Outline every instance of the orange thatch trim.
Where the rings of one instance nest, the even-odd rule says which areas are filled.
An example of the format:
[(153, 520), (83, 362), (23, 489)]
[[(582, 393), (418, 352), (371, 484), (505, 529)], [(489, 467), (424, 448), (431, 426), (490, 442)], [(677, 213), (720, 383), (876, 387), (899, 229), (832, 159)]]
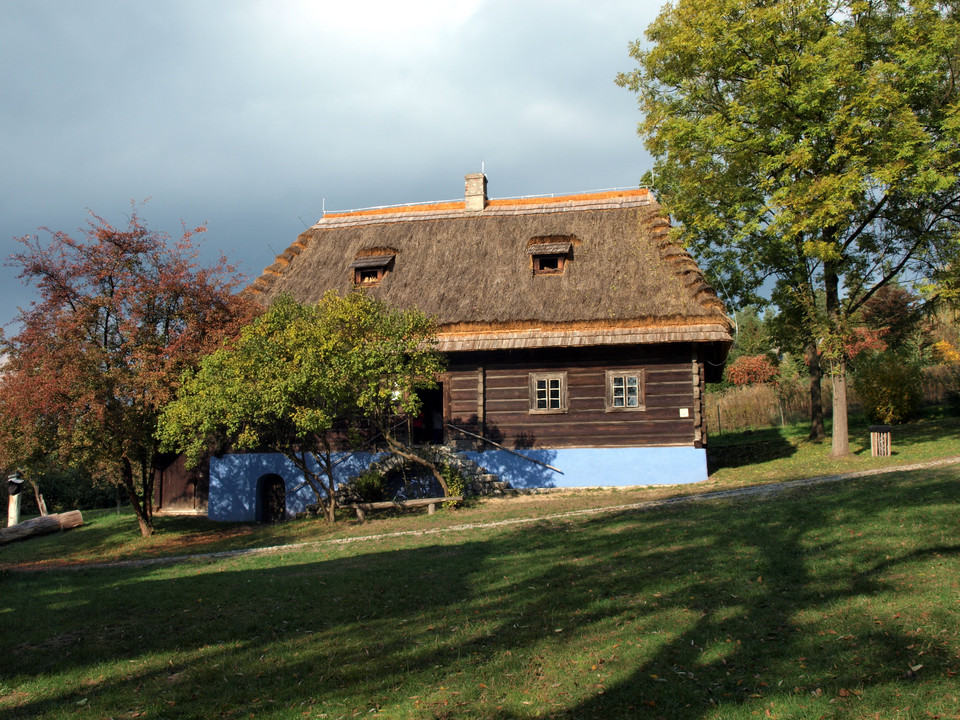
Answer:
[(728, 326), (724, 323), (711, 323), (708, 318), (705, 323), (610, 328), (576, 329), (557, 327), (549, 329), (545, 327), (520, 330), (503, 329), (499, 331), (450, 334), (441, 331), (438, 337), (437, 349), (443, 352), (460, 352), (490, 350), (573, 347), (675, 343), (729, 343), (730, 335)]
[(608, 191), (592, 193), (582, 193), (569, 195), (550, 197), (495, 199), (488, 201), (487, 207), (527, 206), (525, 205), (542, 206), (561, 203), (621, 198), (626, 197), (640, 197), (651, 194), (648, 188), (638, 188), (637, 189)]
[[(548, 197), (530, 197), (487, 200), (488, 208), (527, 206), (535, 207), (574, 202), (646, 196), (651, 192), (646, 187), (626, 190), (617, 190)], [(393, 215), (394, 214), (465, 210), (465, 201), (449, 201), (451, 202), (425, 203), (337, 212), (325, 212), (324, 219), (333, 219), (364, 216)]]
[(407, 205), (340, 212), (335, 212), (325, 213), (324, 218), (337, 218), (374, 215), (382, 215), (409, 212), (440, 211), (451, 210), (463, 210), (465, 205), (464, 201), (455, 201), (451, 202), (418, 204)]

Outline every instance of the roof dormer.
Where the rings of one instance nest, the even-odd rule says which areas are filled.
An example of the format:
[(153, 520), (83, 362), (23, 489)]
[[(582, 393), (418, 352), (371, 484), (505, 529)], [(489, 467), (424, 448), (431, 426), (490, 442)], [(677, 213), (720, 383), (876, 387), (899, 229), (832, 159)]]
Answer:
[(531, 256), (531, 266), (534, 275), (562, 275), (568, 262), (573, 259), (574, 236), (551, 236), (533, 238), (528, 242), (527, 254)]
[(396, 254), (395, 250), (388, 248), (373, 248), (359, 251), (350, 266), (353, 271), (353, 284), (359, 287), (374, 287), (379, 285), (387, 272), (393, 270)]

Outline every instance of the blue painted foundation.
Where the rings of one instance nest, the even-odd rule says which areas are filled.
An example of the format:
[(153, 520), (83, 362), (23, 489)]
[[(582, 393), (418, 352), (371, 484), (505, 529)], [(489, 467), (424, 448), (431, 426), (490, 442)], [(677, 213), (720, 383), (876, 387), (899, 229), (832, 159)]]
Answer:
[(706, 450), (690, 447), (649, 447), (645, 448), (567, 448), (517, 451), (524, 455), (562, 470), (562, 474), (532, 463), (504, 450), (465, 453), (470, 459), (518, 489), (684, 484), (705, 480), (707, 476)]
[[(706, 450), (689, 447), (649, 447), (645, 448), (576, 448), (525, 450), (517, 452), (563, 470), (561, 474), (502, 450), (463, 453), (473, 461), (518, 489), (557, 488), (681, 484), (697, 482), (707, 479)], [(301, 472), (282, 454), (251, 453), (227, 455), (210, 459), (208, 517), (220, 521), (256, 521), (263, 512), (258, 507), (258, 482), (264, 475), (275, 474), (282, 478), (287, 492), (287, 516), (293, 516), (315, 501), (313, 491), (305, 485), (293, 491), (304, 482)], [(344, 454), (337, 457), (340, 462), (335, 471), (338, 484), (358, 474), (379, 457), (368, 453)]]
[[(258, 482), (264, 475), (277, 474), (283, 479), (287, 494), (286, 501), (286, 512), (288, 517), (294, 516), (316, 501), (312, 488), (304, 484), (303, 474), (284, 455), (277, 453), (242, 453), (210, 458), (208, 509), (208, 518), (219, 521), (256, 521), (262, 516), (262, 508), (258, 508)], [(340, 460), (334, 471), (336, 481), (341, 483), (361, 472), (378, 457), (369, 453), (342, 454), (336, 455), (334, 461)], [(314, 460), (313, 470), (318, 469)]]

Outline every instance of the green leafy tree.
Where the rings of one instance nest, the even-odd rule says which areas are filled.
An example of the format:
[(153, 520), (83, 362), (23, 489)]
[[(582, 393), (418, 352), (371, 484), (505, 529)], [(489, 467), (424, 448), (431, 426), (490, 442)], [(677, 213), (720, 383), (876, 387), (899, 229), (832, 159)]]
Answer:
[(640, 66), (617, 80), (638, 94), (644, 117), (639, 129), (656, 161), (646, 179), (677, 223), (677, 234), (699, 255), (709, 274), (743, 302), (752, 300), (763, 282), (771, 280), (802, 309), (803, 328), (830, 370), (834, 385), (834, 454), (848, 453), (845, 340), (862, 305), (890, 280), (944, 257), (955, 240), (960, 209), (960, 20), (957, 3), (928, 0), (681, 0), (667, 6), (645, 34), (651, 45), (635, 42), (630, 51)]
[(20, 278), (38, 288), (39, 300), (19, 314), (20, 331), (3, 344), (7, 359), (0, 377), (0, 462), (8, 468), (23, 467), (34, 480), (55, 464), (82, 468), (90, 478), (105, 480), (125, 488), (144, 537), (153, 532), (153, 486), (157, 445), (155, 436), (160, 409), (173, 397), (181, 373), (245, 325), (256, 309), (233, 293), (239, 280), (223, 257), (211, 267), (197, 264), (197, 235), (203, 228), (188, 231), (173, 245), (164, 234), (151, 231), (134, 211), (125, 228), (115, 227), (94, 214), (83, 237), (55, 231), (45, 244), (36, 235), (19, 238), (21, 249), (10, 257), (10, 264), (20, 269)]
[(735, 313), (735, 340), (728, 357), (728, 363), (742, 356), (775, 355), (772, 339), (769, 330), (770, 316), (760, 317), (757, 307), (749, 306)]
[(800, 303), (792, 287), (780, 285), (773, 294), (772, 301), (778, 307), (779, 312), (771, 316), (768, 327), (771, 337), (783, 351), (802, 358), (806, 371), (806, 385), (810, 400), (810, 431), (808, 436), (811, 441), (818, 442), (825, 440), (825, 429), (822, 396), (822, 371), (820, 350), (815, 338), (811, 336), (806, 321), (808, 316), (803, 303)]
[(342, 297), (331, 290), (314, 306), (301, 305), (288, 296), (279, 297), (268, 311), (242, 332), (238, 340), (204, 359), (197, 371), (187, 374), (176, 400), (165, 409), (159, 433), (166, 448), (180, 450), (194, 463), (209, 451), (225, 448), (280, 452), (302, 472), (326, 518), (333, 522), (336, 507), (335, 450), (357, 445), (372, 426), (393, 453), (430, 467), (446, 493), (446, 483), (435, 466), (416, 455), (396, 437), (393, 428), (399, 414), (416, 415), (421, 405), (416, 390), (435, 386), (437, 374), (443, 370), (442, 356), (435, 350), (437, 325), (417, 310), (396, 310), (358, 291)]
[(920, 367), (902, 354), (891, 351), (875, 353), (868, 353), (858, 361), (853, 376), (853, 385), (870, 421), (886, 424), (895, 424), (905, 422), (914, 416), (922, 401), (923, 374)]

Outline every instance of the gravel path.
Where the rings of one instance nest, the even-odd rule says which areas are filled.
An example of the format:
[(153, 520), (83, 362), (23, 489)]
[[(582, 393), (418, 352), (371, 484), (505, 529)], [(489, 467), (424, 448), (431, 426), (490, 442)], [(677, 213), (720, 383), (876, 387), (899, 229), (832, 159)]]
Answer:
[(401, 531), (362, 536), (211, 553), (104, 563), (95, 563), (27, 569), (21, 571), (82, 570), (131, 567), (136, 568), (190, 562), (207, 562), (237, 557), (270, 554), (333, 545), (354, 543), (402, 537), (436, 535), (469, 530), (530, 524), (559, 519), (628, 511), (648, 511), (669, 506), (735, 498), (757, 498), (775, 496), (789, 489), (844, 481), (879, 475), (960, 464), (960, 456), (887, 468), (808, 478), (799, 480), (744, 487), (644, 502), (571, 511), (536, 517), (510, 519), (492, 522), (470, 523), (434, 529)]

